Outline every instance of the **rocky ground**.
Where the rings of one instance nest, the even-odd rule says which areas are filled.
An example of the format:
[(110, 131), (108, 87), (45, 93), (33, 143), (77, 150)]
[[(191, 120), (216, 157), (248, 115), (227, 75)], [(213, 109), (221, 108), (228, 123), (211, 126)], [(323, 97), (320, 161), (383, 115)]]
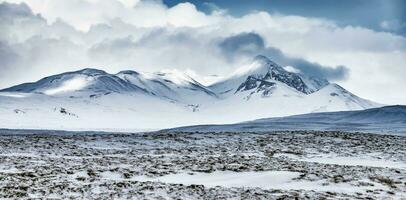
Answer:
[[(276, 199), (406, 199), (406, 137), (402, 136), (336, 132), (316, 132), (308, 131), (260, 133), (141, 133), (132, 134), (90, 133), (78, 133), (43, 131), (24, 131), (0, 130), (0, 199), (30, 199), (34, 198), (76, 199), (80, 198), (95, 199)], [(166, 175), (184, 173), (212, 173), (216, 171), (235, 172), (289, 171), (301, 174), (290, 181), (301, 183), (315, 183), (310, 188), (299, 185), (295, 188), (262, 188), (248, 185), (244, 187), (210, 186), (198, 184), (189, 184), (149, 181), (142, 181), (137, 177), (162, 177)], [(332, 163), (317, 160), (320, 156), (365, 159), (384, 164), (377, 166), (368, 164)], [(346, 188), (345, 192), (333, 189), (342, 187)]]

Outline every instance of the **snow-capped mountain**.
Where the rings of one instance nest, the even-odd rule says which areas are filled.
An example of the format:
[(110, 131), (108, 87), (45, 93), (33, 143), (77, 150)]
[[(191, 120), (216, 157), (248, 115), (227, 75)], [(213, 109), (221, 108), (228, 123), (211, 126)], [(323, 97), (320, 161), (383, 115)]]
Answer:
[(32, 83), (26, 83), (2, 90), (2, 91), (11, 92), (38, 93), (48, 95), (71, 95), (75, 94), (79, 95), (80, 93), (94, 95), (105, 93), (106, 94), (113, 92), (141, 92), (145, 93), (146, 91), (140, 88), (135, 85), (129, 83), (116, 76), (109, 74), (102, 70), (86, 68), (82, 70), (71, 72), (64, 73), (44, 78), (36, 82)]
[(248, 91), (252, 94), (257, 92), (263, 96), (267, 96), (271, 95), (271, 90), (281, 84), (285, 85), (302, 93), (309, 94), (314, 92), (329, 84), (327, 80), (317, 78), (313, 78), (300, 74), (289, 72), (279, 65), (270, 60), (264, 56), (258, 55), (260, 56), (255, 57), (253, 62), (250, 66), (239, 69), (235, 74), (225, 80), (221, 81), (210, 86), (211, 89), (221, 94), (225, 95), (240, 92)]
[[(274, 117), (315, 112), (321, 112), (351, 110), (358, 110), (381, 106), (381, 105), (358, 97), (336, 84), (327, 82), (327, 80), (315, 77), (310, 77), (303, 74), (290, 72), (286, 70), (281, 66), (263, 56), (257, 56), (249, 66), (241, 68), (229, 77), (208, 87), (223, 99), (217, 102), (217, 108), (231, 112), (236, 116), (249, 120), (268, 117), (270, 116)], [(236, 120), (229, 120), (230, 123)]]
[(169, 71), (154, 73), (150, 73), (131, 71), (122, 71), (116, 74), (110, 74), (104, 71), (90, 68), (77, 71), (64, 73), (44, 78), (34, 83), (27, 83), (0, 90), (0, 127), (27, 128), (97, 129), (151, 129), (195, 124), (212, 123), (232, 123), (269, 117), (275, 117), (316, 112), (358, 110), (376, 107), (381, 105), (358, 97), (336, 84), (330, 83), (326, 80), (288, 71), (284, 68), (263, 56), (257, 56), (249, 66), (241, 68), (229, 77), (209, 86), (203, 85), (186, 74), (175, 71)]

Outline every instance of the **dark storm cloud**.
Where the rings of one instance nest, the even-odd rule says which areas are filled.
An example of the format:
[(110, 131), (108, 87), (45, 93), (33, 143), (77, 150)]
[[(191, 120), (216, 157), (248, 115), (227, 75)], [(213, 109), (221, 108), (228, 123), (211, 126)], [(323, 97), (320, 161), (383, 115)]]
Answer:
[(317, 63), (310, 62), (304, 59), (298, 58), (289, 57), (283, 54), (280, 50), (276, 48), (269, 47), (264, 50), (264, 54), (267, 55), (276, 62), (284, 66), (292, 66), (301, 71), (302, 73), (307, 74), (312, 76), (321, 77), (325, 78), (329, 80), (342, 80), (346, 78), (349, 72), (348, 68), (344, 66), (335, 66), (337, 67), (324, 66)]
[(284, 66), (292, 66), (299, 70), (303, 73), (308, 75), (320, 77), (325, 78), (329, 80), (341, 80), (346, 78), (350, 69), (344, 66), (329, 67), (331, 66), (324, 66), (317, 63), (310, 62), (304, 59), (286, 56), (283, 52), (276, 48), (270, 47), (266, 47), (263, 38), (259, 34), (253, 33), (242, 33), (237, 35), (226, 38), (221, 41), (218, 46), (220, 47), (222, 53), (229, 59), (233, 59), (241, 55), (254, 56), (260, 54), (265, 55), (275, 62)]
[(221, 42), (220, 42), (219, 46), (225, 55), (230, 59), (232, 59), (236, 53), (253, 53), (257, 52), (262, 51), (265, 49), (265, 45), (264, 41), (262, 37), (255, 33), (242, 33), (237, 35), (226, 38)]

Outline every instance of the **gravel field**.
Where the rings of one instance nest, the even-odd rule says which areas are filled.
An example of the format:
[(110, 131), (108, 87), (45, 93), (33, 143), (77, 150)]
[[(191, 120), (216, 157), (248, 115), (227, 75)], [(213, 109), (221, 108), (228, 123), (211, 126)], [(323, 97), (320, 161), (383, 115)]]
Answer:
[(139, 133), (134, 134), (89, 132), (85, 133), (42, 131), (0, 130), (0, 199), (76, 199), (80, 198), (93, 199), (295, 199), (406, 199), (406, 137), (402, 136), (359, 133), (305, 131), (286, 132), (254, 133)]

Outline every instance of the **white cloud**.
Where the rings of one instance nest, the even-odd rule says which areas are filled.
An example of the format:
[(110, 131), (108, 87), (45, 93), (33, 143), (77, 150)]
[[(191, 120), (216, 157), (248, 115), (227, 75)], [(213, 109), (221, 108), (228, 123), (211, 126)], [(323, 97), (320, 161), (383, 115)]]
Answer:
[(181, 3), (173, 7), (169, 8), (158, 1), (117, 0), (0, 0), (2, 2), (26, 3), (32, 9), (34, 13), (39, 13), (51, 23), (55, 22), (59, 18), (75, 27), (77, 30), (87, 31), (93, 24), (105, 23), (113, 19), (118, 18), (128, 23), (138, 27), (144, 27), (165, 26), (169, 25), (178, 26), (187, 26), (191, 27), (202, 26), (215, 22), (218, 16), (210, 16), (206, 15), (202, 12), (198, 11), (194, 5), (190, 3)]
[[(124, 5), (128, 7), (133, 7), (141, 0), (117, 0), (120, 2)], [(93, 1), (97, 1), (99, 0), (95, 0)]]
[[(0, 66), (0, 86), (4, 87), (23, 82), (30, 81), (55, 73), (87, 67), (98, 67), (113, 73), (125, 69), (152, 71), (175, 68), (179, 70), (187, 70), (195, 77), (215, 74), (226, 76), (251, 58), (243, 54), (230, 61), (217, 45), (225, 38), (243, 33), (254, 32), (263, 37), (265, 48), (278, 48), (287, 56), (295, 57), (325, 66), (347, 66), (350, 70), (349, 78), (339, 83), (360, 96), (384, 103), (406, 103), (406, 45), (406, 37), (383, 32), (377, 32), (366, 28), (349, 26), (341, 27), (332, 22), (321, 19), (296, 16), (272, 15), (265, 12), (255, 12), (239, 17), (234, 17), (220, 10), (207, 14), (200, 11), (191, 3), (182, 3), (170, 8), (158, 1), (120, 0), (7, 0), (7, 2), (24, 2), (32, 9), (33, 13), (22, 10), (19, 15), (9, 19), (3, 19), (0, 23), (0, 58), (7, 57), (7, 65)], [(390, 28), (389, 24), (381, 24)], [(9, 76), (1, 76), (7, 72)], [(212, 76), (205, 80), (213, 80)], [(386, 91), (384, 95), (378, 91)]]

